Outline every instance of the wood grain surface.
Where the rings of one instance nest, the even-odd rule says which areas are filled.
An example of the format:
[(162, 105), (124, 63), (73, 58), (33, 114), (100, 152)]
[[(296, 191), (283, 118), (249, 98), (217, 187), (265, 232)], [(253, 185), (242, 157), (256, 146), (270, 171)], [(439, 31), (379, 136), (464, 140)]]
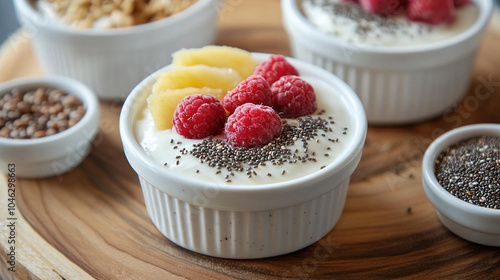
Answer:
[[(333, 230), (320, 241), (302, 250), (283, 256), (258, 260), (227, 260), (200, 255), (178, 247), (160, 234), (148, 217), (137, 176), (128, 164), (123, 153), (118, 130), (118, 118), (122, 103), (115, 102), (101, 102), (102, 117), (99, 133), (93, 143), (93, 150), (86, 160), (74, 170), (62, 176), (43, 180), (17, 180), (16, 273), (7, 271), (8, 236), (7, 223), (6, 178), (0, 177), (0, 232), (1, 274), (3, 279), (382, 279), (392, 278), (415, 279), (500, 279), (500, 249), (473, 244), (455, 236), (441, 224), (421, 185), (421, 159), (426, 148), (434, 138), (453, 128), (473, 123), (500, 122), (500, 34), (490, 29), (479, 53), (471, 81), (469, 94), (461, 104), (441, 117), (414, 125), (391, 127), (370, 127), (362, 160), (352, 179), (343, 215)], [(281, 23), (279, 0), (233, 0), (227, 1), (220, 14), (218, 43), (244, 48), (249, 51), (275, 53), (290, 55), (288, 40)], [(18, 77), (42, 74), (30, 47), (28, 36), (20, 30), (0, 50), (0, 82)]]

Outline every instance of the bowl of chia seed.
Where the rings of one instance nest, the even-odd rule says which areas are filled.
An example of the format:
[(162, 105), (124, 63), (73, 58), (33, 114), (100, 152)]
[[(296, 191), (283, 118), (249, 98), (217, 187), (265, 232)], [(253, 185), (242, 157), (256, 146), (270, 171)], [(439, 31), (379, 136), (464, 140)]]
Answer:
[(500, 246), (500, 124), (477, 124), (462, 127), (449, 131), (435, 140), (426, 151), (423, 161), (423, 186), (426, 194), (434, 206), (441, 221), (450, 231), (463, 238), (475, 243), (491, 246)]

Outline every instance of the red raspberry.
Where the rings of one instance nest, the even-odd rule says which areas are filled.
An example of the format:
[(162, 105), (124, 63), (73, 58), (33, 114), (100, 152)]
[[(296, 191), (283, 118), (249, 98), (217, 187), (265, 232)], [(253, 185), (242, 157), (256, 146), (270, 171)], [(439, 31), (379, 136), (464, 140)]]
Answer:
[(397, 13), (401, 11), (403, 7), (403, 1), (405, 0), (359, 0), (360, 4), (364, 10), (365, 10), (371, 13), (374, 13), (382, 15), (392, 15)]
[(281, 116), (287, 118), (293, 118), (313, 114), (317, 107), (315, 92), (312, 86), (301, 78), (297, 76), (288, 75), (280, 78), (278, 81), (273, 84), (271, 88), (273, 95), (273, 108), (280, 113)]
[(227, 117), (223, 106), (217, 98), (211, 95), (203, 95), (195, 94), (183, 98), (177, 106), (174, 112), (173, 123), (177, 133), (187, 138), (194, 139), (201, 139), (209, 136), (213, 136), (222, 132)]
[(453, 21), (455, 17), (455, 9), (453, 0), (409, 0), (407, 9), (407, 13), (410, 20), (414, 21), (427, 23), (432, 24), (437, 24), (448, 23)]
[(470, 0), (454, 0), (454, 5), (456, 8), (460, 8), (469, 4), (470, 2)]
[(235, 88), (233, 90), (226, 94), (222, 101), (224, 107), (231, 115), (237, 107), (246, 103), (261, 104), (261, 105), (272, 106), (272, 100), (271, 98), (272, 94), (270, 86), (266, 80), (260, 75), (251, 75), (243, 81)]
[(282, 127), (281, 119), (275, 111), (271, 107), (249, 103), (247, 103), (236, 108), (235, 112), (229, 117), (225, 126), (225, 134), (224, 136), (227, 143), (233, 146), (249, 148), (266, 144), (270, 142), (281, 133)]
[(271, 86), (275, 82), (281, 77), (287, 75), (299, 75), (298, 71), (290, 64), (287, 62), (285, 57), (281, 55), (272, 55), (266, 60), (261, 62), (255, 69), (253, 74), (262, 75), (267, 81)]

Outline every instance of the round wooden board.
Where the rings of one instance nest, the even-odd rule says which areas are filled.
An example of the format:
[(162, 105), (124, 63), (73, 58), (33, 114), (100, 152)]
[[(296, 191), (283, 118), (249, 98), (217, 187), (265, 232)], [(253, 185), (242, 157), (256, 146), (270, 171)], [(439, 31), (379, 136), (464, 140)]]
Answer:
[[(500, 249), (470, 243), (454, 235), (441, 224), (421, 185), (421, 159), (426, 148), (434, 138), (455, 127), (477, 123), (500, 123), (500, 60), (499, 52), (500, 35), (490, 29), (479, 54), (471, 80), (470, 91), (464, 102), (442, 117), (414, 125), (390, 127), (370, 127), (362, 160), (352, 179), (343, 215), (333, 230), (320, 241), (302, 250), (283, 256), (258, 260), (227, 260), (200, 255), (178, 247), (160, 234), (148, 217), (138, 179), (124, 156), (118, 130), (118, 118), (122, 103), (101, 101), (102, 116), (99, 133), (93, 143), (92, 152), (80, 166), (63, 176), (41, 180), (17, 180), (16, 185), (16, 216), (7, 216), (7, 186), (5, 177), (0, 178), (0, 222), (1, 274), (4, 279), (274, 279), (361, 279), (388, 278), (423, 279), (453, 278), (500, 279)], [(221, 11), (218, 43), (244, 48), (249, 51), (290, 54), (286, 35), (281, 24), (279, 1), (228, 1)], [(0, 50), (0, 82), (17, 77), (42, 74), (31, 50), (28, 37), (20, 30)], [(16, 272), (8, 271), (7, 255), (10, 251), (8, 223), (12, 217), (16, 218)], [(478, 98), (478, 90), (488, 93)]]

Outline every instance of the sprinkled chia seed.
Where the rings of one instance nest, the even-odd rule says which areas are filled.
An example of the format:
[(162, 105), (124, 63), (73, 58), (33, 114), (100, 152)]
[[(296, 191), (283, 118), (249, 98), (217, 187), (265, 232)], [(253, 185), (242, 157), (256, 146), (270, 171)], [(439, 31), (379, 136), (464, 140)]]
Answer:
[[(389, 17), (372, 13), (365, 11), (358, 3), (350, 3), (346, 1), (330, 0), (303, 0), (303, 7), (309, 7), (319, 9), (331, 20), (333, 26), (342, 26), (344, 20), (349, 20), (353, 22), (353, 32), (359, 36), (361, 41), (367, 41), (369, 37), (379, 38), (386, 34), (397, 37), (403, 37), (414, 38), (413, 34), (406, 31), (412, 24), (408, 21), (403, 21), (397, 20), (393, 17)], [(337, 27), (324, 32), (337, 37), (341, 36), (341, 29)], [(423, 27), (418, 26), (417, 32), (421, 34), (432, 31), (432, 27)], [(349, 43), (353, 43), (353, 39), (345, 39)]]
[[(214, 168), (214, 174), (220, 174), (225, 170), (224, 178), (227, 183), (231, 183), (230, 176), (239, 176), (235, 173), (242, 173), (242, 175), (250, 178), (259, 174), (258, 170), (268, 165), (279, 166), (294, 164), (306, 164), (309, 162), (317, 162), (316, 156), (316, 152), (309, 149), (309, 143), (321, 143), (320, 137), (331, 142), (338, 142), (338, 139), (326, 138), (327, 136), (332, 137), (333, 130), (330, 126), (332, 117), (306, 116), (290, 122), (283, 120), (283, 129), (280, 135), (266, 145), (252, 148), (234, 147), (228, 145), (222, 140), (218, 138), (207, 138), (189, 148), (184, 148), (180, 149), (180, 155), (176, 156), (176, 165), (180, 165), (180, 163), (186, 156), (193, 156), (198, 159), (200, 163)], [(180, 141), (176, 142), (172, 138), (173, 149), (178, 149), (178, 145), (182, 144)], [(288, 172), (284, 169), (280, 171), (280, 175), (286, 175)], [(295, 148), (294, 145), (301, 145), (302, 149)], [(265, 175), (271, 177), (273, 174), (265, 172)], [(333, 150), (329, 146), (326, 150)], [(194, 173), (201, 173), (199, 169)], [(331, 154), (323, 154), (327, 157)]]
[(438, 156), (435, 166), (435, 173), (439, 183), (449, 192), (456, 197), (472, 204), (488, 208), (496, 209), (500, 209), (500, 138), (491, 136), (484, 136), (467, 139), (460, 142), (447, 148)]

